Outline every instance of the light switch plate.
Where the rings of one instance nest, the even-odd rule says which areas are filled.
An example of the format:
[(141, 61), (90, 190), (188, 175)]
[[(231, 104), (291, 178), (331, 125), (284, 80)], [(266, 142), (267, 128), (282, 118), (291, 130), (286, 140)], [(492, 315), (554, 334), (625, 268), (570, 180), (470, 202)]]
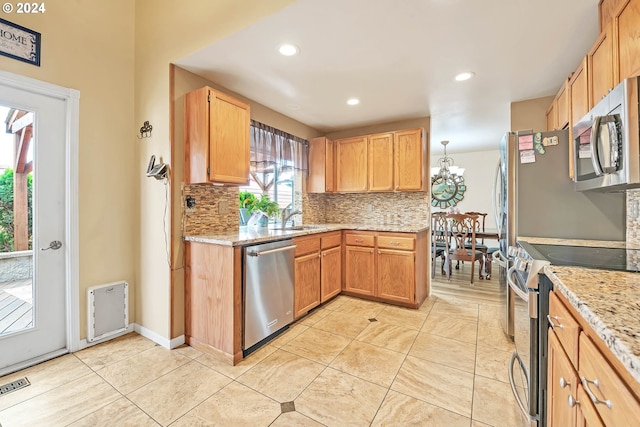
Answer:
[(229, 203), (226, 201), (220, 201), (218, 204), (218, 210), (219, 214), (227, 214), (229, 210)]

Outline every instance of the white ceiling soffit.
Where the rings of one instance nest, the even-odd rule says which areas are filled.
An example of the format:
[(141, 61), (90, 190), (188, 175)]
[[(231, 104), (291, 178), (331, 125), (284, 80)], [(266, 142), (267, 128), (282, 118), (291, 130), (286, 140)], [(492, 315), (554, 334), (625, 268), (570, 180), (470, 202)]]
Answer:
[[(597, 36), (597, 0), (301, 0), (260, 21), (176, 62), (181, 67), (325, 133), (373, 124), (431, 115), (431, 142), (436, 152), (440, 140), (450, 140), (449, 152), (494, 149), (510, 124), (510, 103), (555, 94), (566, 77), (575, 70)], [(285, 42), (299, 46), (299, 55), (287, 57), (278, 54), (278, 47)], [(464, 82), (454, 82), (454, 76), (461, 71), (473, 71), (476, 77)], [(352, 107), (345, 103), (351, 97), (360, 98), (360, 104)]]

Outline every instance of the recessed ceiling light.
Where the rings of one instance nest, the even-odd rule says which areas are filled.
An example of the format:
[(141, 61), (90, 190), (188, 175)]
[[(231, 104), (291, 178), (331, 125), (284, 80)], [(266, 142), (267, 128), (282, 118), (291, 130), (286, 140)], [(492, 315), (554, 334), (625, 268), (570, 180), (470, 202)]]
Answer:
[(475, 76), (475, 73), (471, 72), (463, 72), (456, 75), (455, 78), (456, 81), (464, 81), (470, 79)]
[(291, 56), (296, 55), (299, 51), (298, 47), (294, 45), (290, 44), (283, 44), (279, 47), (279, 51), (282, 55), (287, 56)]
[(347, 104), (352, 106), (356, 105), (360, 103), (359, 99), (355, 98), (351, 98), (347, 100)]

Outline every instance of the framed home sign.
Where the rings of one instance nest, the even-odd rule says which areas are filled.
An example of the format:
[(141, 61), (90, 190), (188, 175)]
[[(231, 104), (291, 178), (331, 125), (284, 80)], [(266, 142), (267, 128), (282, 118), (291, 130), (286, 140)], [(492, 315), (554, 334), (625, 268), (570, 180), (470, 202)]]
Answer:
[(29, 29), (8, 21), (0, 19), (0, 54), (8, 57), (35, 65), (40, 67), (41, 34)]

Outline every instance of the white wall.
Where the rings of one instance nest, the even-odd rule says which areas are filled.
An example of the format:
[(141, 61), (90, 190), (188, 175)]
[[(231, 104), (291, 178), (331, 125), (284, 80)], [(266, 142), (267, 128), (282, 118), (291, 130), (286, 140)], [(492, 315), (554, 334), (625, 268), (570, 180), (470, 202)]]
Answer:
[[(499, 150), (491, 150), (489, 151), (483, 151), (460, 153), (448, 153), (449, 156), (453, 158), (456, 166), (465, 168), (464, 176), (467, 189), (462, 200), (454, 207), (463, 212), (472, 211), (483, 212), (487, 212), (486, 225), (487, 230), (496, 230), (492, 194), (494, 187), (494, 183), (496, 167), (499, 159)], [(430, 161), (431, 167), (437, 167), (439, 158), (443, 156), (441, 152), (431, 156)], [(437, 211), (442, 210), (437, 208), (432, 208), (433, 211)]]

